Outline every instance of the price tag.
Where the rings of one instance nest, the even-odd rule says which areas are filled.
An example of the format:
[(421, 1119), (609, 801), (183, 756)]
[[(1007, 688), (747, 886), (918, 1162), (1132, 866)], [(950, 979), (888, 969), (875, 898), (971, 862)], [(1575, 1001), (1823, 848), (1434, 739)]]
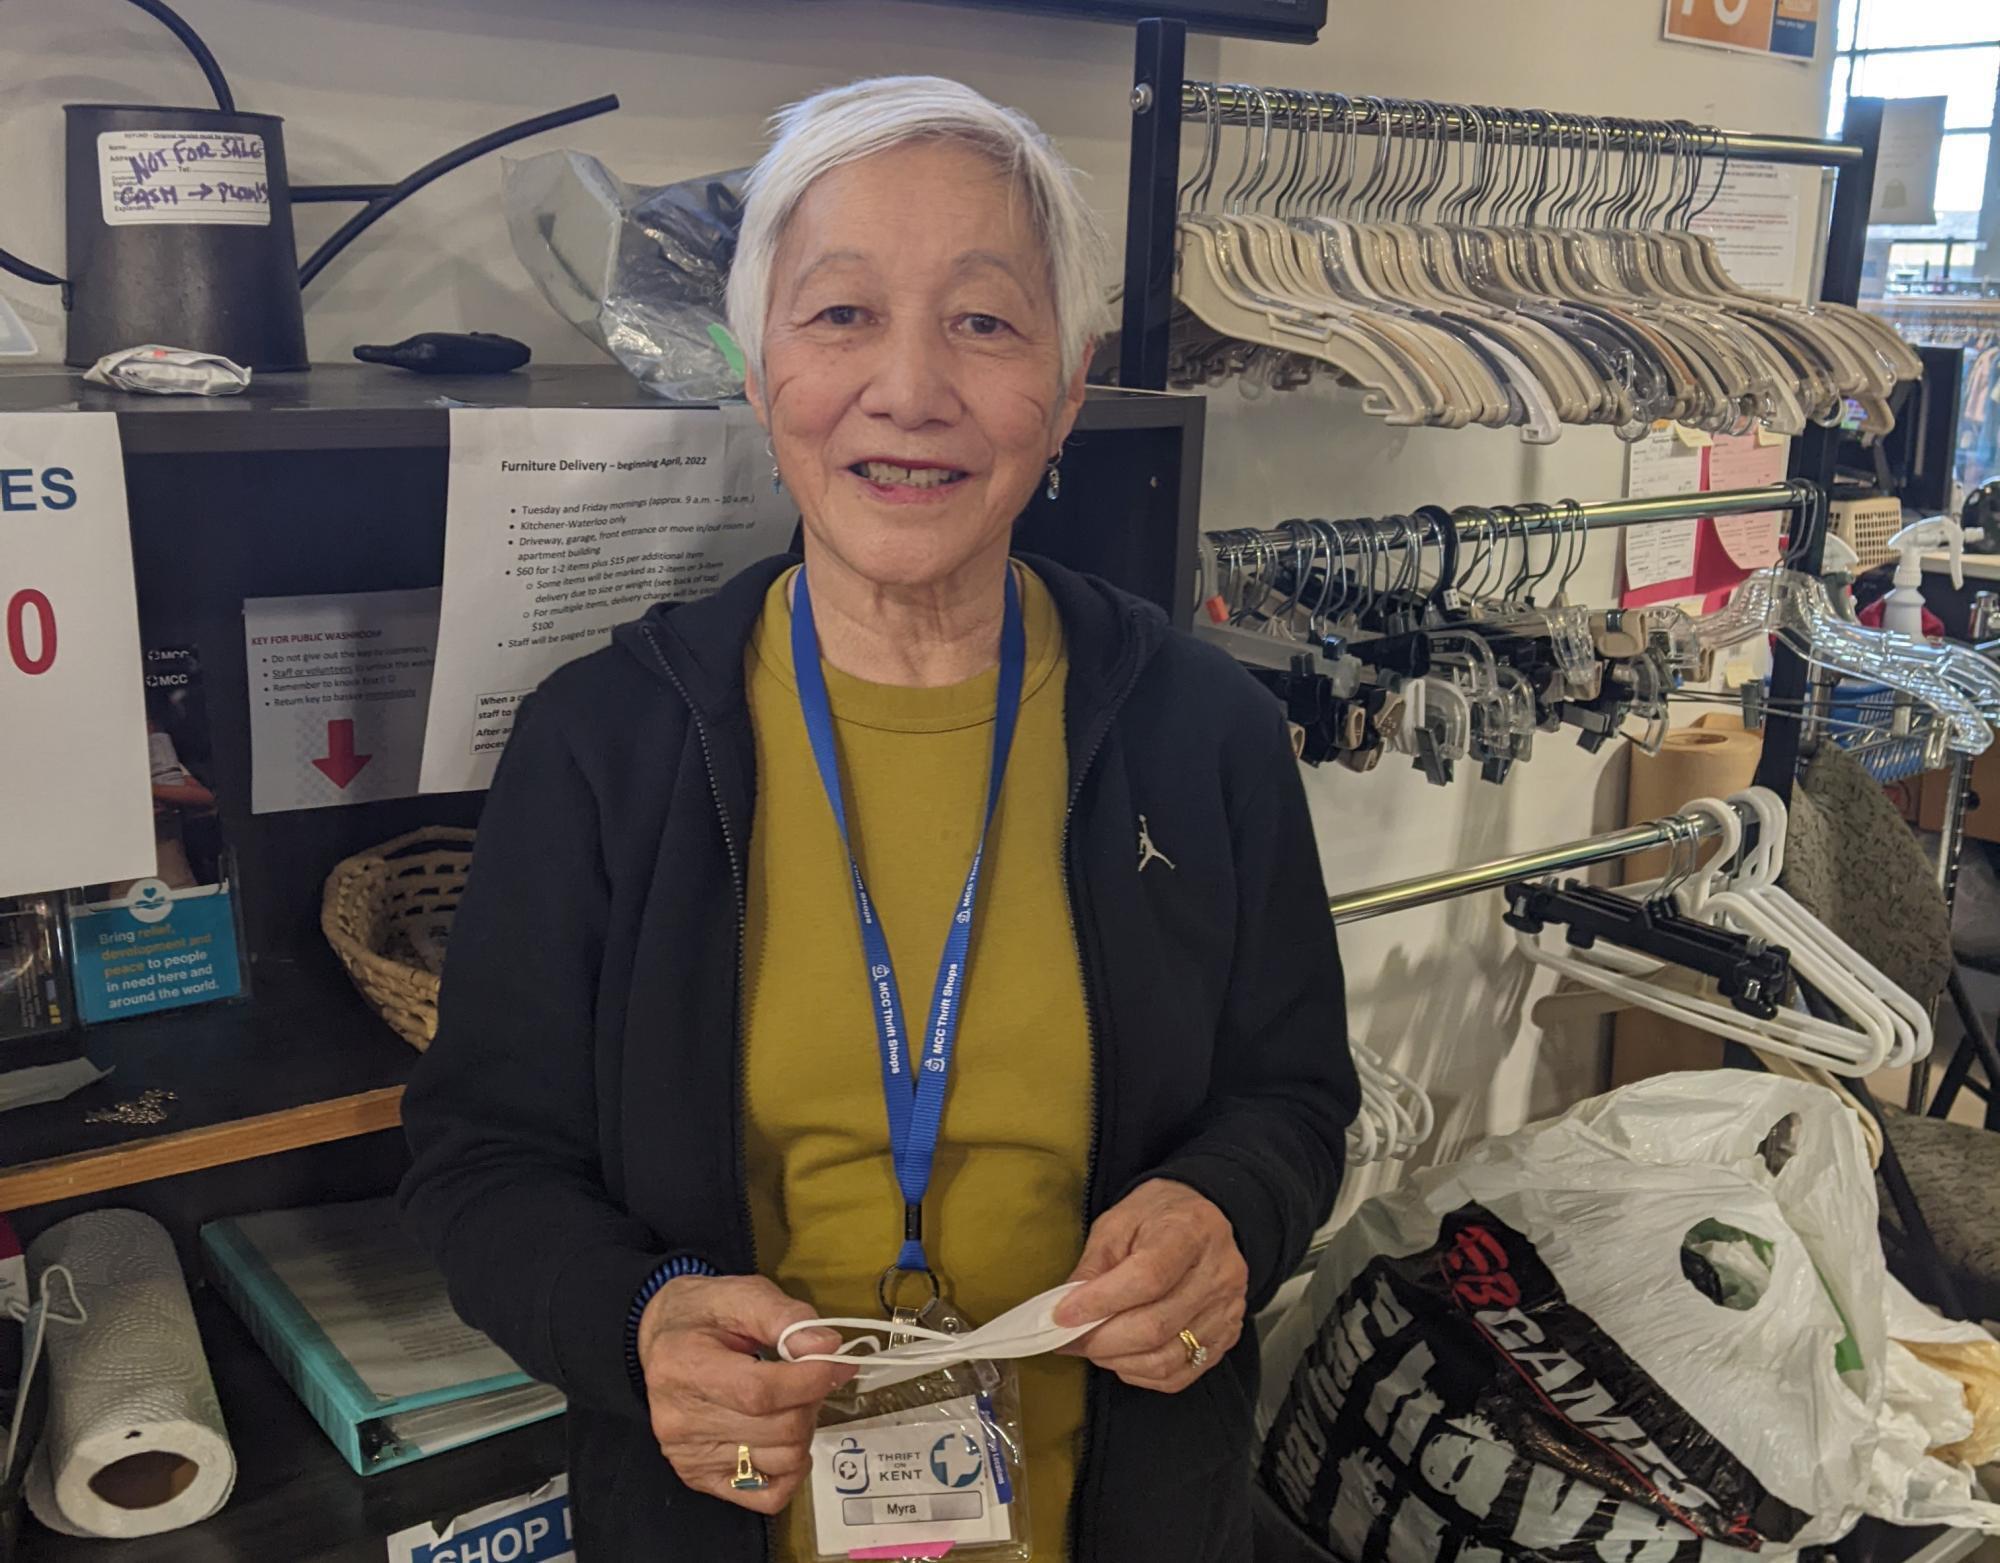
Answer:
[(0, 896), (152, 875), (156, 865), (141, 657), (121, 449), (114, 414), (105, 413), (0, 414), (0, 756)]

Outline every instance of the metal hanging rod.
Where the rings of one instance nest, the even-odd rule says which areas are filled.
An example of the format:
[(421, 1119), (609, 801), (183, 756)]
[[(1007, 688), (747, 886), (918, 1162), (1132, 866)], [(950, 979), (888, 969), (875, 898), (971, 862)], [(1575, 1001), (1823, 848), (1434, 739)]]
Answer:
[(1692, 137), (1691, 152), (1743, 161), (1834, 167), (1861, 161), (1864, 148), (1847, 142), (1724, 130), (1680, 123), (1533, 110), (1495, 109), (1240, 84), (1182, 82), (1179, 113), (1184, 121), (1206, 121), (1212, 112), (1220, 122), (1235, 125), (1259, 124), (1269, 115), (1316, 120), (1343, 119), (1349, 132), (1376, 136), (1390, 125), (1401, 125), (1432, 137), (1484, 140), (1488, 144), (1548, 144), (1554, 135), (1588, 136), (1596, 144), (1616, 150), (1660, 150), (1664, 134), (1677, 130)]
[(1425, 906), (1537, 877), (1621, 859), (1694, 838), (1720, 835), (1720, 824), (1703, 814), (1670, 817), (1546, 849), (1387, 884), (1329, 900), (1329, 910), (1338, 925)]
[[(1498, 522), (1488, 521), (1488, 512), (1509, 507), (1465, 507), (1454, 514), (1461, 537), (1474, 540), (1530, 537), (1575, 532), (1580, 515), (1585, 529), (1591, 531), (1698, 518), (1797, 509), (1818, 497), (1815, 489), (1794, 483), (1775, 484), (1696, 495), (1614, 500), (1574, 505), (1512, 507), (1515, 512), (1526, 512), (1518, 525), (1512, 515)], [(1387, 546), (1400, 547), (1417, 540), (1430, 547), (1436, 540), (1427, 517), (1364, 518), (1331, 522), (1337, 528), (1364, 528), (1380, 533)], [(1292, 531), (1274, 529), (1256, 531), (1211, 531), (1206, 536), (1218, 552), (1254, 547), (1286, 549), (1301, 541)]]

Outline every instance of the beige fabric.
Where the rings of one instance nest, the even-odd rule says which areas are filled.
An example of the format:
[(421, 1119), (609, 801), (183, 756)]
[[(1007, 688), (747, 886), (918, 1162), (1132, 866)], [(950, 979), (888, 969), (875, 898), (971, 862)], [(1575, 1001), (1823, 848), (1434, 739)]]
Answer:
[(1920, 1004), (1929, 1004), (1945, 989), (1951, 966), (1950, 921), (1931, 863), (1883, 791), (1856, 759), (1834, 744), (1822, 744), (1794, 791), (1782, 886)]
[(1963, 1299), (1971, 1317), (2000, 1317), (2000, 1135), (1978, 1128), (1889, 1110), (1884, 1113), (1888, 1133), (1916, 1199), (1932, 1231), (1940, 1257), (1964, 1282), (1969, 1292)]

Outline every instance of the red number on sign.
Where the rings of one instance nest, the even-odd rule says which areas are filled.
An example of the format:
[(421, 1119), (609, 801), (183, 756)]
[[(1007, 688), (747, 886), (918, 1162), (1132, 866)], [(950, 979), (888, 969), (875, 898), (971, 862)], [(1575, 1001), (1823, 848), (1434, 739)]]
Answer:
[[(55, 616), (49, 599), (38, 589), (21, 589), (7, 603), (5, 618), (7, 648), (13, 664), (25, 675), (39, 675), (49, 670), (56, 658), (58, 641)], [(32, 609), (38, 622), (39, 652), (31, 656), (28, 646), (27, 619)]]

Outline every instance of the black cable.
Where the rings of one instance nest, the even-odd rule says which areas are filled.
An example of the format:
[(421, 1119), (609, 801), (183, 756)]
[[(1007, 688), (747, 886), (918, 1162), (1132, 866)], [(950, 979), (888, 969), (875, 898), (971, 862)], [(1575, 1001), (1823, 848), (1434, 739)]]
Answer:
[(304, 185), (294, 184), (289, 188), (293, 205), (351, 202), (367, 203), (386, 198), (395, 187), (385, 184), (324, 184)]
[(217, 108), (223, 113), (236, 113), (236, 103), (220, 64), (196, 31), (176, 12), (161, 0), (129, 0), (129, 3), (151, 15), (168, 28), (185, 47), (205, 77), (216, 100)]
[(382, 197), (371, 202), (326, 239), (301, 266), (299, 276), (300, 287), (305, 288), (336, 255), (383, 215), (428, 183), (479, 156), (535, 134), (617, 109), (621, 105), (616, 95), (605, 95), (563, 110), (553, 111), (496, 131), (449, 152), (401, 180)]
[(40, 285), (57, 286), (66, 286), (63, 278), (19, 258), (4, 249), (0, 249), (0, 269), (28, 282)]
[[(219, 62), (192, 26), (162, 0), (128, 0), (131, 4), (152, 16), (170, 30), (189, 52), (207, 80), (221, 112), (236, 113), (235, 100)], [(70, 304), (69, 284), (63, 277), (34, 265), (0, 248), (0, 269), (30, 283), (63, 289), (63, 305), (66, 310)]]

